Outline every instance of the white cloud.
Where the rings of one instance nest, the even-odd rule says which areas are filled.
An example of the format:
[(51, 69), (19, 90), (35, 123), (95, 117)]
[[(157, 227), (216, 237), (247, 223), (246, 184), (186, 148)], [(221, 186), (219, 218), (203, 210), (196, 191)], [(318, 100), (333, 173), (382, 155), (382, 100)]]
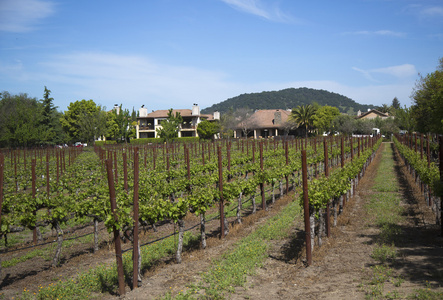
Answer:
[(48, 1), (34, 0), (2, 0), (0, 3), (0, 31), (13, 32), (27, 32), (35, 29), (40, 20), (44, 19), (54, 13), (54, 4)]
[(433, 7), (427, 7), (421, 10), (421, 15), (428, 16), (430, 16), (435, 17), (433, 16), (439, 17), (443, 17), (443, 7), (440, 7), (437, 6)]
[(377, 81), (370, 75), (370, 71), (363, 70), (356, 67), (352, 67), (352, 69), (358, 72), (362, 73), (365, 78), (371, 81)]
[(288, 22), (293, 19), (280, 10), (278, 6), (271, 7), (267, 7), (259, 0), (220, 0), (223, 2), (238, 10), (243, 12), (261, 17), (271, 21), (282, 22)]
[(393, 66), (382, 68), (373, 69), (367, 70), (360, 69), (356, 67), (352, 67), (352, 69), (363, 74), (363, 76), (369, 80), (374, 82), (378, 82), (374, 77), (376, 73), (381, 74), (383, 74), (395, 77), (395, 78), (400, 79), (410, 78), (418, 73), (414, 65), (408, 64), (402, 64), (404, 65)]
[[(223, 101), (228, 97), (229, 89), (225, 80), (225, 73), (205, 70), (187, 66), (176, 66), (160, 64), (142, 56), (119, 55), (107, 53), (94, 53), (74, 53), (66, 55), (60, 55), (47, 62), (41, 63), (38, 68), (44, 72), (34, 76), (45, 82), (50, 82), (60, 86), (68, 86), (75, 94), (70, 95), (72, 101), (83, 99), (93, 99), (105, 106), (109, 106), (115, 103), (124, 103), (125, 107), (138, 106), (144, 104), (150, 109), (164, 109), (172, 107), (185, 108), (189, 107), (194, 103), (198, 103), (203, 107), (210, 106), (216, 101)], [(50, 83), (45, 84), (51, 87)]]
[(404, 78), (414, 76), (418, 73), (414, 65), (408, 64), (403, 64), (403, 65), (387, 67), (385, 68), (374, 69), (369, 72), (378, 73), (380, 73), (390, 75), (399, 78)]
[(384, 36), (401, 37), (405, 37), (406, 35), (405, 33), (392, 31), (390, 30), (380, 30), (376, 31), (362, 31), (348, 32), (344, 32), (343, 35), (356, 35), (375, 36)]
[(440, 17), (443, 17), (443, 6), (432, 6), (420, 4), (414, 4), (406, 6), (402, 11), (404, 13), (418, 17), (421, 20), (425, 20), (436, 19), (441, 20)]
[[(258, 82), (232, 81), (227, 73), (196, 68), (191, 66), (177, 66), (161, 64), (143, 56), (127, 55), (118, 55), (110, 53), (82, 52), (56, 56), (50, 61), (43, 62), (37, 65), (38, 71), (30, 72), (30, 66), (25, 66), (19, 61), (9, 65), (0, 64), (0, 76), (14, 77), (27, 87), (36, 86), (35, 95), (40, 95), (44, 85), (53, 91), (52, 95), (57, 101), (56, 105), (64, 111), (70, 102), (83, 99), (92, 99), (97, 103), (110, 108), (116, 103), (122, 103), (125, 108), (139, 107), (143, 104), (150, 110), (174, 108), (190, 108), (194, 102), (204, 108), (244, 93), (248, 93), (286, 89), (290, 87), (305, 87), (325, 90), (341, 94), (350, 98), (361, 104), (369, 104), (380, 105), (384, 103), (390, 103), (395, 96), (404, 104), (409, 105), (408, 98), (414, 85), (414, 80), (404, 81), (400, 84), (382, 85), (375, 83), (358, 87), (346, 85), (332, 80), (304, 81)], [(376, 72), (401, 76), (401, 72), (408, 73), (416, 69), (410, 65), (376, 69), (369, 71), (361, 71), (372, 75)]]

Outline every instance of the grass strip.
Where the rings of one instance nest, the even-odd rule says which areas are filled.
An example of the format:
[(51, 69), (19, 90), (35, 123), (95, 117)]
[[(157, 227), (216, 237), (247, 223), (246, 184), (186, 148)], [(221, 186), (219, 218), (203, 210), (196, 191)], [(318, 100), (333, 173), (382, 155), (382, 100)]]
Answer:
[[(56, 247), (56, 242), (53, 243), (39, 249), (34, 250), (30, 251), (24, 255), (6, 260), (1, 261), (2, 268), (12, 267), (18, 264), (37, 257), (41, 257), (45, 260), (48, 261), (52, 259), (54, 255)], [(70, 247), (74, 245), (88, 243), (92, 244), (93, 240), (93, 235), (88, 235), (90, 236), (85, 236), (77, 239), (69, 240), (64, 240), (62, 245), (64, 246), (62, 250)]]
[[(405, 280), (392, 269), (389, 264), (394, 263), (398, 256), (397, 249), (394, 244), (401, 238), (401, 228), (399, 224), (404, 218), (404, 209), (401, 205), (400, 187), (395, 170), (395, 165), (393, 157), (393, 151), (390, 144), (385, 144), (380, 164), (374, 182), (375, 182), (371, 189), (373, 193), (369, 198), (366, 208), (369, 216), (380, 230), (379, 235), (376, 240), (377, 244), (374, 248), (371, 257), (380, 263), (371, 267), (369, 277), (361, 286), (366, 294), (366, 299), (443, 299), (443, 292), (432, 290), (429, 283), (425, 283), (426, 288), (415, 289), (413, 293), (408, 295), (404, 295), (397, 290)], [(390, 291), (385, 292), (388, 286)]]
[(216, 299), (224, 299), (229, 293), (233, 293), (236, 287), (241, 287), (245, 285), (248, 275), (254, 275), (257, 268), (261, 267), (266, 257), (272, 240), (285, 238), (289, 236), (294, 223), (302, 212), (297, 200), (289, 204), (278, 214), (270, 219), (251, 234), (239, 241), (235, 246), (234, 250), (224, 255), (221, 259), (214, 261), (213, 266), (206, 272), (201, 274), (203, 280), (189, 286), (188, 290), (179, 293), (173, 297), (171, 293), (166, 294), (162, 299), (193, 299), (197, 298)]
[[(75, 277), (70, 279), (65, 279), (61, 278), (57, 281), (46, 286), (40, 286), (38, 291), (32, 291), (25, 289), (16, 299), (46, 299), (87, 299), (100, 298), (103, 293), (110, 293), (116, 291), (118, 282), (116, 263), (110, 264), (101, 264), (97, 266), (79, 274)], [(142, 264), (142, 272), (150, 267), (157, 261), (162, 258), (169, 256), (175, 253), (177, 244), (175, 235), (158, 242), (141, 248)], [(123, 259), (125, 278), (132, 278), (132, 252), (127, 252), (123, 254)], [(184, 236), (184, 248), (189, 247), (199, 242), (199, 237), (190, 232), (186, 232)]]

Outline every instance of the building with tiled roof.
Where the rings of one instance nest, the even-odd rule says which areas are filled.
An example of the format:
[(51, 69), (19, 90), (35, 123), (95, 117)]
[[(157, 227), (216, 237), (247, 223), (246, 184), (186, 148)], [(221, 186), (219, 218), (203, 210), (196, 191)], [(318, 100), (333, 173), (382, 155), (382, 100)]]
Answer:
[(391, 117), (388, 113), (384, 113), (374, 109), (371, 110), (366, 111), (368, 112), (362, 113), (361, 113), (360, 109), (357, 113), (357, 119), (374, 119), (378, 117), (382, 119), (385, 119)]
[[(175, 115), (178, 111), (183, 119), (183, 122), (179, 126), (178, 137), (198, 137), (197, 126), (204, 118), (209, 121), (220, 120), (220, 112), (215, 112), (212, 114), (200, 114), (200, 107), (195, 103), (191, 109), (173, 109), (172, 113)], [(138, 124), (136, 133), (138, 138), (158, 138), (157, 129), (161, 128), (161, 122), (167, 119), (169, 110), (158, 110), (148, 113), (146, 108), (142, 106), (139, 110)]]
[(257, 110), (248, 118), (244, 121), (238, 124), (234, 131), (234, 138), (245, 137), (245, 136), (249, 137), (260, 138), (274, 137), (282, 135), (287, 135), (291, 130), (293, 126), (289, 121), (289, 118), (291, 114), (291, 110), (275, 109), (270, 109), (268, 110)]

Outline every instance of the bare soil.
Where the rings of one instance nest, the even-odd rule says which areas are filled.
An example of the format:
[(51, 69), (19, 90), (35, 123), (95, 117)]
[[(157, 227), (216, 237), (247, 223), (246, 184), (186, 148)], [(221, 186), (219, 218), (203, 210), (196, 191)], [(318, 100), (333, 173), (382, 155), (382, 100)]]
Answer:
[[(359, 184), (355, 196), (346, 203), (344, 213), (338, 217), (338, 225), (332, 228), (331, 237), (323, 239), (322, 247), (316, 246), (313, 253), (313, 264), (308, 267), (305, 262), (304, 243), (304, 226), (301, 221), (292, 229), (292, 234), (288, 239), (275, 242), (262, 268), (258, 269), (256, 275), (248, 277), (245, 287), (236, 287), (236, 292), (229, 297), (233, 299), (365, 299), (365, 292), (362, 284), (370, 275), (370, 267), (378, 263), (370, 257), (379, 231), (372, 223), (363, 206), (371, 193), (371, 188), (380, 160), (381, 148)], [(397, 290), (403, 295), (411, 294), (415, 288), (424, 288), (427, 280), (432, 287), (442, 286), (443, 274), (443, 241), (440, 237), (440, 227), (435, 225), (435, 217), (424, 201), (419, 189), (405, 167), (403, 162), (396, 157), (396, 170), (401, 187), (400, 193), (406, 210), (406, 220), (401, 224), (402, 238), (396, 246), (402, 255), (391, 267), (406, 280)], [(236, 241), (247, 235), (270, 217), (278, 212), (280, 208), (295, 198), (293, 192), (277, 200), (276, 204), (267, 212), (259, 211), (255, 214), (250, 214), (243, 219), (243, 224), (239, 225), (232, 220), (229, 234), (223, 241), (218, 238), (218, 222), (214, 221), (208, 224), (209, 239), (207, 249), (193, 248), (184, 253), (182, 264), (176, 264), (172, 256), (158, 262), (144, 274), (142, 287), (131, 291), (127, 286), (127, 292), (123, 299), (156, 299), (171, 291), (173, 295), (185, 290), (187, 285), (194, 283), (200, 279), (200, 273), (209, 269), (212, 261), (233, 248)], [(0, 295), (7, 299), (17, 296), (25, 288), (32, 291), (37, 290), (39, 285), (46, 285), (60, 279), (67, 279), (81, 271), (102, 263), (111, 263), (115, 261), (114, 251), (111, 243), (103, 242), (98, 253), (92, 253), (92, 245), (76, 245), (69, 249), (64, 249), (61, 267), (50, 268), (51, 262), (36, 258), (3, 270), (0, 279)], [(164, 224), (155, 235), (151, 231), (141, 238), (146, 241), (173, 231), (173, 224)], [(104, 299), (118, 299), (117, 293), (103, 295), (98, 298)], [(191, 217), (186, 220), (186, 224), (197, 224), (199, 219)], [(3, 260), (21, 253), (7, 254), (0, 256)], [(103, 231), (102, 240), (108, 240), (109, 235)], [(92, 231), (91, 226), (81, 229), (87, 232)], [(381, 147), (391, 147), (390, 143), (384, 143)], [(130, 247), (129, 242), (125, 247)]]

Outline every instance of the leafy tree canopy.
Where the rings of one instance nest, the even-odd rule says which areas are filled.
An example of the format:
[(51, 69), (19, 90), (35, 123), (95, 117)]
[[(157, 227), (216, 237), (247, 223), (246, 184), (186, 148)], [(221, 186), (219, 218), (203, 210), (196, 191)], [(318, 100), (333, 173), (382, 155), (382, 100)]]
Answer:
[(418, 132), (427, 133), (429, 132), (443, 134), (443, 59), (442, 57), (436, 71), (420, 78), (417, 83), (412, 95), (412, 98), (415, 104), (412, 107), (411, 115), (415, 120)]
[(307, 88), (290, 88), (278, 91), (270, 91), (258, 93), (244, 94), (231, 98), (207, 108), (203, 109), (201, 113), (211, 113), (218, 110), (222, 115), (228, 113), (231, 108), (234, 111), (240, 108), (249, 108), (254, 110), (261, 109), (290, 109), (303, 105), (312, 104), (316, 102), (321, 106), (327, 105), (336, 107), (343, 113), (354, 114), (359, 110), (363, 112), (376, 107), (372, 105), (364, 105), (356, 103), (354, 100), (339, 94), (327, 91)]
[(216, 134), (220, 132), (220, 125), (218, 121), (211, 122), (205, 119), (203, 119), (198, 125), (197, 130), (199, 137), (203, 139), (213, 139), (215, 134)]
[(60, 120), (71, 141), (84, 141), (91, 142), (97, 137), (106, 133), (106, 119), (102, 107), (98, 105), (97, 106), (93, 100), (84, 100), (71, 102), (67, 109), (64, 113)]
[(107, 124), (107, 136), (119, 142), (128, 142), (130, 137), (135, 137), (134, 131), (133, 118), (135, 113), (134, 108), (131, 115), (128, 109), (123, 109), (122, 104), (117, 108), (115, 108), (110, 112), (106, 122)]
[(318, 129), (319, 133), (328, 132), (333, 132), (333, 125), (332, 121), (336, 116), (340, 115), (340, 112), (338, 108), (330, 106), (322, 106), (317, 109), (313, 117), (313, 126)]
[(168, 115), (167, 119), (163, 120), (161, 123), (162, 127), (157, 129), (157, 133), (161, 139), (162, 138), (165, 141), (170, 141), (174, 138), (178, 137), (179, 128), (179, 124), (183, 122), (183, 118), (182, 118), (180, 113), (178, 111), (174, 116), (172, 107), (169, 111), (168, 110)]
[(312, 127), (314, 122), (314, 116), (316, 112), (316, 108), (313, 105), (309, 104), (307, 105), (299, 106), (293, 109), (292, 110), (291, 114), (290, 119), (300, 127), (304, 127), (305, 131), (305, 135), (307, 138), (308, 134), (308, 131), (309, 127)]
[(59, 144), (65, 142), (65, 136), (61, 127), (59, 120), (61, 113), (58, 112), (53, 104), (53, 100), (50, 96), (51, 91), (45, 87), (43, 99), (39, 100), (32, 98), (25, 94), (12, 95), (5, 91), (0, 94), (0, 147), (23, 147)]

